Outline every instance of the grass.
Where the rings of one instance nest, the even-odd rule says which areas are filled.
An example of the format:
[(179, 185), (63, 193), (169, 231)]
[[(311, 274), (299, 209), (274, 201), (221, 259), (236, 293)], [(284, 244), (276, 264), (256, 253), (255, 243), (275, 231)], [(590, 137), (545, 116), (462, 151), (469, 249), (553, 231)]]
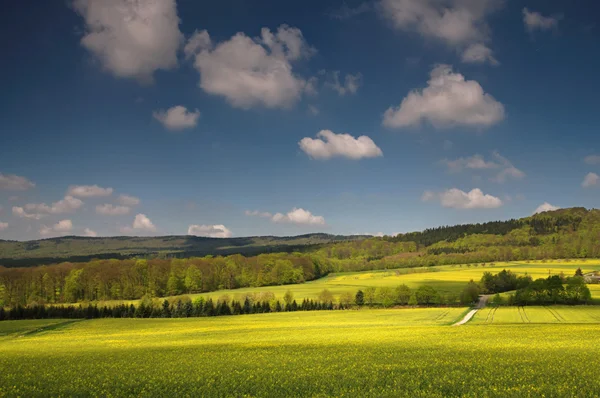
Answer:
[(478, 312), (473, 319), (470, 324), (518, 324), (523, 323), (546, 324), (579, 324), (600, 323), (600, 307), (594, 306), (549, 306), (545, 307), (488, 307)]
[[(23, 332), (40, 326), (44, 320), (35, 325), (28, 321), (0, 322), (0, 330), (14, 331), (0, 336), (0, 396), (245, 396), (249, 397), (296, 396), (427, 397), (457, 396), (482, 397), (565, 396), (583, 397), (594, 396), (600, 388), (595, 366), (600, 350), (589, 338), (600, 333), (600, 325), (534, 324), (496, 324), (453, 327), (444, 326), (460, 317), (465, 309), (421, 309), (303, 312), (192, 319), (101, 319), (70, 323), (63, 327), (29, 334)], [(574, 308), (564, 307), (563, 314)]]

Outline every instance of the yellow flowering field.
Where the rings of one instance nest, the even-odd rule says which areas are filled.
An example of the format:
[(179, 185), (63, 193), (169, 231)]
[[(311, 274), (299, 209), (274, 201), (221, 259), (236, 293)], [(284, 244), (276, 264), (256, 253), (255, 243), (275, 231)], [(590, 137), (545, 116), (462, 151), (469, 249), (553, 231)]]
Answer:
[(471, 323), (475, 324), (523, 323), (550, 323), (554, 324), (559, 323), (570, 323), (574, 324), (585, 323), (600, 323), (600, 307), (596, 306), (546, 306), (518, 307), (488, 307), (481, 310), (475, 315)]
[(477, 397), (596, 397), (600, 388), (597, 371), (600, 349), (593, 341), (600, 331), (600, 324), (469, 324), (458, 327), (447, 326), (463, 315), (466, 309), (429, 308), (420, 309), (360, 310), (276, 313), (225, 317), (178, 319), (99, 319), (32, 325), (24, 321), (0, 321), (0, 397), (71, 396), (115, 397), (120, 396), (293, 397), (300, 396), (315, 397), (340, 396), (363, 397), (443, 397), (454, 396)]

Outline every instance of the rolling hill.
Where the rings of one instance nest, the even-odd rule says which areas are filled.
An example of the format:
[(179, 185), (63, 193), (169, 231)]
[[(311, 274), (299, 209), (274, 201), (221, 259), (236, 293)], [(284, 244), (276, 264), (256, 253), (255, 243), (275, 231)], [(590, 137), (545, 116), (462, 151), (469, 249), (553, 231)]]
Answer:
[(189, 236), (129, 237), (125, 236), (109, 237), (85, 237), (71, 236), (22, 242), (0, 240), (0, 265), (8, 267), (40, 265), (68, 261), (76, 262), (87, 261), (94, 258), (105, 259), (123, 259), (133, 257), (183, 257), (238, 254), (251, 255), (274, 252), (292, 252), (329, 243), (364, 239), (369, 236), (359, 235), (346, 236), (316, 233), (287, 237), (264, 236), (227, 238), (212, 238)]

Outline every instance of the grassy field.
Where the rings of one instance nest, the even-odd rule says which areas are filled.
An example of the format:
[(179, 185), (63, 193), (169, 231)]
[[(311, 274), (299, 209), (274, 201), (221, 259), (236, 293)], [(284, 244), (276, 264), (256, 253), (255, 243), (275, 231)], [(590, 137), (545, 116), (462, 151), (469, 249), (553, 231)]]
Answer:
[(0, 396), (254, 396), (258, 397), (285, 396), (438, 397), (450, 396), (494, 397), (553, 396), (594, 396), (600, 389), (596, 366), (600, 348), (589, 340), (600, 332), (600, 325), (530, 324), (470, 324), (459, 327), (445, 326), (462, 316), (465, 309), (426, 309), (376, 310), (283, 313), (196, 319), (107, 319), (80, 321), (0, 321)]

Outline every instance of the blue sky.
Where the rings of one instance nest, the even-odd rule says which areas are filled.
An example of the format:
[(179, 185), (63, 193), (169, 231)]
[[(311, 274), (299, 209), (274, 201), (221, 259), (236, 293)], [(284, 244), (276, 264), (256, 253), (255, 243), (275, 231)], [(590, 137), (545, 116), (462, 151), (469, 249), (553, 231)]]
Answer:
[(591, 1), (410, 0), (293, 2), (225, 0), (216, 3), (185, 0), (78, 0), (66, 2), (13, 2), (0, 17), (0, 39), (5, 56), (0, 66), (0, 239), (33, 239), (65, 235), (139, 235), (192, 234), (205, 236), (293, 235), (319, 231), (338, 234), (407, 232), (442, 225), (529, 216), (543, 203), (545, 208), (579, 206), (596, 207), (600, 182), (599, 108), (600, 28), (595, 19), (600, 6)]

